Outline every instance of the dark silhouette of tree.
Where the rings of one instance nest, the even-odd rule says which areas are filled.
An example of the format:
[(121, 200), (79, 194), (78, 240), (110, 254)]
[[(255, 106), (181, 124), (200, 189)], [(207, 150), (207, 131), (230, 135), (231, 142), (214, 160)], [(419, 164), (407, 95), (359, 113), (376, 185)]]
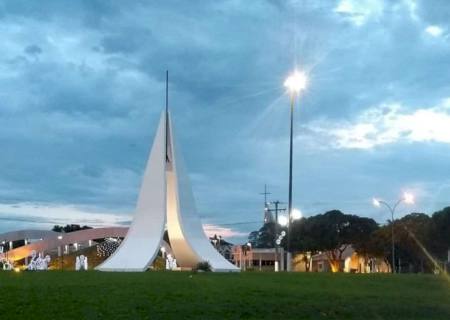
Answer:
[(344, 251), (351, 245), (357, 250), (367, 251), (366, 245), (371, 235), (378, 227), (377, 223), (373, 219), (360, 217), (355, 215), (349, 215), (337, 210), (333, 210), (328, 212), (307, 218), (301, 219), (293, 223), (292, 230), (292, 247), (297, 251), (309, 251), (313, 252), (322, 251), (326, 254), (333, 271), (341, 271), (341, 262)]
[(436, 212), (432, 216), (432, 228), (431, 232), (432, 240), (432, 250), (435, 256), (442, 261), (447, 260), (448, 250), (450, 250), (450, 206)]
[[(401, 271), (414, 272), (419, 272), (432, 271), (434, 267), (432, 262), (427, 255), (434, 241), (432, 233), (433, 227), (433, 221), (428, 215), (421, 213), (412, 213), (394, 221), (396, 267)], [(392, 239), (391, 234), (392, 220), (389, 223), (378, 230), (372, 233), (367, 245), (367, 252), (372, 255), (379, 257), (384, 257), (387, 263), (391, 264), (392, 254)]]
[(253, 231), (249, 234), (248, 238), (248, 242), (254, 247), (257, 247), (257, 243), (259, 234), (259, 231)]
[(68, 233), (81, 230), (92, 229), (92, 227), (88, 226), (81, 226), (77, 224), (68, 224), (65, 226), (56, 225), (51, 229), (53, 230), (51, 231)]
[[(350, 245), (361, 255), (378, 257), (384, 259), (386, 263), (391, 264), (392, 247), (391, 232), (392, 220), (385, 225), (380, 227), (373, 219), (345, 214), (338, 210), (334, 210), (321, 214), (293, 221), (291, 228), (291, 246), (294, 251), (316, 253), (320, 251), (326, 253), (333, 270), (341, 270), (340, 262), (345, 249)], [(396, 261), (402, 272), (429, 272), (435, 269), (435, 261), (442, 262), (447, 260), (448, 251), (450, 247), (450, 207), (446, 207), (430, 216), (423, 213), (412, 213), (394, 221)], [(254, 248), (274, 248), (274, 240), (276, 235), (287, 228), (278, 227), (272, 222), (266, 224), (257, 231), (250, 232), (248, 240)], [(280, 245), (286, 248), (286, 236)]]
[[(249, 234), (248, 238), (248, 242), (255, 248), (274, 248), (275, 244), (276, 235), (287, 229), (280, 226), (273, 222), (268, 222), (263, 225), (258, 231), (254, 231)], [(282, 241), (281, 246), (285, 245)]]

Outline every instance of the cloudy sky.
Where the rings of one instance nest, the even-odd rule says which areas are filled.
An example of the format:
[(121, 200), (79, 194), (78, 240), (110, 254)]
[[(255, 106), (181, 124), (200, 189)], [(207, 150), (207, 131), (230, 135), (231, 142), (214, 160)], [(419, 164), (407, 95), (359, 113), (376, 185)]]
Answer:
[(191, 179), (200, 216), (207, 230), (238, 240), (259, 227), (263, 216), (263, 187), (268, 184), (271, 200), (287, 201), (289, 98), (283, 87), (284, 78), (295, 68), (305, 70), (309, 77), (307, 90), (301, 96), (295, 112), (294, 205), (308, 216), (336, 208), (345, 212), (372, 217), (382, 224), (388, 217), (387, 212), (370, 206), (373, 195), (393, 202), (405, 191), (413, 192), (418, 199), (413, 207), (402, 206), (399, 215), (414, 211), (430, 213), (450, 204), (450, 4), (446, 1), (339, 0), (335, 1), (253, 1), (241, 0), (219, 1), (43, 1), (0, 0), (0, 232), (22, 228), (47, 228), (56, 223), (78, 223), (96, 226), (128, 223), (133, 212), (143, 171), (164, 99), (165, 69), (170, 71), (170, 105), (177, 135)]

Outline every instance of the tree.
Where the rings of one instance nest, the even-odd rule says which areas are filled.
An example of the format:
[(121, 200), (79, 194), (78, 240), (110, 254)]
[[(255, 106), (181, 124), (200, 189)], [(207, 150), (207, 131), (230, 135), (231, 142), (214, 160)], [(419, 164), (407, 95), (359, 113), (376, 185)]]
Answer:
[(280, 226), (277, 231), (277, 226), (275, 222), (270, 222), (264, 224), (258, 231), (254, 231), (250, 233), (247, 240), (251, 243), (254, 248), (273, 248), (275, 243), (274, 244), (275, 237), (277, 232), (281, 232), (282, 228)]
[(68, 233), (76, 231), (88, 229), (92, 229), (92, 227), (86, 226), (87, 225), (81, 227), (80, 225), (76, 224), (67, 224), (66, 226), (54, 225), (54, 226), (51, 231)]
[(399, 264), (400, 268), (408, 267), (408, 272), (419, 272), (430, 271), (434, 269), (433, 265), (433, 261), (429, 259), (429, 249), (431, 246), (432, 219), (427, 215), (423, 213), (411, 213), (396, 221), (396, 246), (398, 253)]
[(292, 249), (304, 252), (307, 251), (324, 251), (326, 254), (333, 271), (341, 271), (342, 267), (341, 264), (343, 252), (351, 245), (358, 250), (367, 251), (366, 244), (369, 239), (371, 233), (377, 229), (378, 225), (373, 219), (360, 217), (355, 215), (349, 215), (337, 210), (333, 210), (328, 212), (307, 218), (301, 219), (297, 222), (294, 222), (292, 226)]
[(248, 242), (254, 247), (257, 247), (258, 237), (259, 235), (259, 231), (253, 231), (249, 234), (248, 238)]
[[(395, 244), (395, 249), (396, 265), (399, 266), (399, 270), (405, 270), (411, 272), (419, 272), (430, 271), (434, 268), (433, 263), (429, 258), (428, 253), (432, 243), (432, 220), (428, 215), (421, 213), (411, 213), (394, 222)], [(392, 224), (391, 220), (388, 224), (373, 232), (367, 245), (367, 252), (372, 255), (385, 258), (385, 263), (392, 264), (392, 236), (391, 232)]]
[(450, 206), (436, 212), (432, 216), (432, 225), (431, 229), (432, 237), (432, 250), (435, 256), (439, 259), (443, 261), (447, 260), (448, 251), (450, 248)]
[(389, 265), (391, 264), (391, 254), (392, 250), (391, 241), (391, 229), (390, 225), (385, 225), (372, 232), (366, 244), (366, 255), (371, 255), (371, 256), (383, 259), (386, 264)]

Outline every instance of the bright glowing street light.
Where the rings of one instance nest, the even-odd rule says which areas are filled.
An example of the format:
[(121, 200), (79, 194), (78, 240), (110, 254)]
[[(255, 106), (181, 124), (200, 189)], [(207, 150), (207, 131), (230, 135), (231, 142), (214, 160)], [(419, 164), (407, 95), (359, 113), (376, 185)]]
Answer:
[(302, 218), (303, 216), (302, 212), (298, 209), (294, 208), (295, 209), (292, 209), (291, 215), (291, 219), (293, 220), (297, 220)]
[(288, 225), (288, 218), (285, 216), (279, 216), (278, 218), (278, 222), (282, 227), (283, 225), (283, 227)]
[(379, 207), (383, 205), (390, 211), (391, 215), (391, 231), (392, 253), (392, 258), (391, 262), (392, 264), (392, 273), (396, 273), (395, 266), (395, 248), (394, 225), (394, 217), (395, 211), (399, 205), (403, 202), (407, 204), (414, 204), (414, 195), (410, 193), (406, 192), (405, 192), (401, 198), (396, 202), (394, 206), (389, 205), (388, 203), (382, 200), (375, 198), (373, 198), (372, 202), (374, 206)]
[(380, 205), (381, 205), (379, 200), (375, 198), (373, 198), (372, 202), (375, 207), (380, 207)]
[(298, 94), (300, 91), (305, 89), (307, 84), (307, 78), (305, 73), (304, 72), (300, 72), (296, 70), (285, 80), (284, 85), (290, 92), (291, 94), (294, 93)]
[(414, 204), (414, 195), (410, 193), (406, 192), (405, 192), (403, 196), (403, 201), (408, 204)]

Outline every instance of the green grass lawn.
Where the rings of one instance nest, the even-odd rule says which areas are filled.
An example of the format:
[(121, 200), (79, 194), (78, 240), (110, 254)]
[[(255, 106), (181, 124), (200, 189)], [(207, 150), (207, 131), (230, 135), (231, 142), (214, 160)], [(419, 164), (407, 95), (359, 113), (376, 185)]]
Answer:
[(0, 272), (0, 319), (278, 319), (450, 319), (450, 282), (442, 277), (427, 275), (335, 274), (275, 273), (208, 274), (204, 273), (196, 274), (181, 272), (113, 273), (87, 272), (54, 272), (28, 272), (16, 273)]

